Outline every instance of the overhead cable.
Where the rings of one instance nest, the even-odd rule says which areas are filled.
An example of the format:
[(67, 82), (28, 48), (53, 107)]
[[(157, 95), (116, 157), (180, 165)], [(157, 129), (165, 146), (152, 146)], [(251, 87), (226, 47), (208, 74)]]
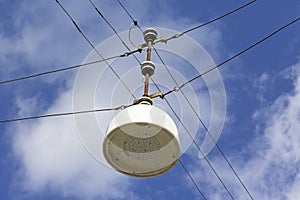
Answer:
[(120, 5), (127, 14), (131, 19), (133, 21), (134, 25), (139, 27), (140, 29), (141, 30), (140, 26), (138, 25), (138, 21), (136, 21), (128, 11), (124, 5), (122, 4), (120, 0), (117, 0)]
[(59, 113), (49, 114), (41, 115), (26, 117), (17, 118), (9, 119), (0, 120), (0, 123), (5, 123), (21, 121), (28, 120), (44, 118), (55, 117), (65, 116), (72, 115), (83, 114), (92, 113), (101, 112), (110, 111), (114, 111), (127, 108), (128, 107), (132, 105), (123, 105), (121, 106), (110, 108), (97, 109), (91, 110), (78, 111), (70, 112)]
[[(178, 86), (175, 86), (173, 90), (173, 91), (177, 91), (180, 90), (180, 91), (191, 107), (193, 111), (196, 115), (198, 119), (210, 137), (225, 160), (237, 178), (240, 183), (247, 193), (248, 196), (253, 200), (253, 198), (250, 192), (247, 188), (244, 183), (241, 179), (236, 171), (231, 164), (223, 151), (217, 143), (210, 132), (205, 124), (189, 101), (186, 96), (181, 89), (184, 85), (196, 79), (191, 79), (191, 80), (184, 84), (178, 87)], [(256, 43), (245, 49), (239, 53), (223, 62), (216, 66), (217, 67), (218, 67), (226, 63), (242, 54), (249, 50), (255, 46), (261, 43), (275, 34), (292, 24), (299, 20), (299, 18), (295, 20), (294, 20), (291, 22), (280, 28)], [(213, 70), (208, 70), (208, 71), (201, 74), (201, 76), (197, 76), (197, 78), (198, 78), (210, 72)], [(176, 82), (175, 83), (178, 85), (178, 84), (171, 74), (172, 79)], [(164, 96), (168, 93), (166, 93), (162, 96)], [(168, 69), (166, 70), (170, 73)], [(161, 61), (163, 60), (161, 59), (160, 59)]]
[[(56, 2), (61, 8), (68, 17), (72, 22), (73, 23), (77, 30), (82, 36), (86, 41), (98, 55), (100, 58), (104, 59), (104, 57), (102, 55), (96, 48), (93, 44), (87, 37), (80, 28), (72, 17), (69, 13), (58, 0), (55, 0)], [(114, 74), (120, 81), (124, 86), (129, 93), (130, 93), (132, 97), (136, 99), (135, 95), (131, 92), (127, 85), (121, 78), (118, 74), (107, 61), (104, 61), (110, 69)]]
[(95, 61), (85, 63), (71, 66), (70, 67), (66, 67), (53, 70), (43, 72), (29, 75), (27, 76), (19, 77), (17, 78), (0, 81), (0, 84), (2, 84), (14, 82), (23, 80), (28, 79), (34, 78), (36, 77), (45, 75), (59, 72), (69, 70), (86, 66), (94, 64), (99, 63), (113, 59), (117, 58), (126, 57), (137, 52), (141, 53), (142, 51), (142, 49), (138, 49), (133, 51), (124, 53), (119, 55), (110, 57)]
[[(213, 167), (208, 159), (206, 157), (205, 161), (206, 160), (208, 164), (215, 174), (217, 178), (218, 178), (220, 182), (226, 190), (232, 199), (234, 199), (231, 193), (228, 189), (227, 187)], [(154, 50), (160, 60), (161, 61), (168, 72), (169, 74), (175, 82), (177, 84), (175, 79), (165, 64), (160, 55), (159, 55), (157, 50), (153, 47)], [(171, 105), (168, 101), (169, 100), (165, 99), (166, 102), (169, 107), (172, 111), (175, 116), (177, 116), (177, 118), (181, 124), (182, 124), (184, 128), (185, 126), (180, 119)], [(185, 128), (186, 131), (197, 147), (198, 147), (199, 151), (201, 151), (200, 148), (196, 142), (192, 137), (190, 133), (189, 133), (187, 128)], [(124, 5), (122, 5), (123, 9), (125, 9), (128, 14), (129, 15), (132, 20), (133, 18), (127, 10)], [(152, 78), (151, 79), (158, 90), (161, 92), (159, 88)], [(139, 28), (142, 33), (144, 33), (143, 32), (139, 25), (136, 22), (136, 24)], [(195, 181), (191, 178), (191, 179), (193, 182)], [(182, 91), (181, 91), (182, 93), (184, 92)], [(228, 161), (227, 158), (226, 161)], [(236, 173), (235, 173), (236, 175), (238, 174)], [(188, 176), (190, 175), (188, 174), (187, 174)], [(187, 98), (186, 100), (188, 101)], [(202, 151), (201, 153), (203, 154)], [(229, 165), (231, 166), (230, 163)], [(240, 178), (239, 180), (241, 180)]]
[(199, 193), (203, 198), (203, 199), (207, 200), (207, 199), (204, 194), (200, 189), (196, 182), (185, 166), (184, 164), (181, 160), (180, 158), (179, 161), (179, 162), (181, 166), (184, 170), (185, 172), (188, 176), (196, 188)]
[(227, 192), (229, 196), (230, 196), (232, 200), (234, 200), (234, 198), (232, 194), (229, 190), (228, 188), (220, 176), (211, 163), (207, 157), (205, 156), (197, 142), (194, 139), (192, 135), (188, 129), (185, 124), (184, 125), (180, 118), (175, 111), (167, 99), (165, 99), (166, 102), (172, 111), (179, 122), (183, 127), (185, 131), (188, 135), (198, 150), (202, 155), (202, 156), (209, 166), (210, 168), (213, 172), (219, 181)]
[[(121, 42), (126, 48), (129, 51), (131, 51), (127, 44), (124, 41), (120, 36), (116, 30), (103, 14), (103, 12), (102, 14), (99, 8), (98, 10), (98, 8), (94, 3), (92, 0), (88, 0), (93, 7), (101, 18), (105, 21), (105, 22), (111, 29), (115, 34)], [(140, 62), (135, 55), (133, 55), (136, 61), (140, 64), (141, 64)]]
[[(129, 48), (119, 35), (116, 30), (105, 17), (97, 7), (92, 0), (89, 0), (89, 1), (97, 12), (106, 23), (113, 31), (117, 36), (124, 46), (129, 50)], [(197, 190), (201, 195), (205, 200), (206, 198), (195, 181), (191, 175), (190, 175), (188, 171), (184, 165), (181, 161), (182, 160), (179, 160), (180, 164), (183, 168), (189, 177), (191, 179)], [(140, 64), (139, 60), (135, 57), (138, 63)], [(134, 25), (137, 25), (137, 22), (135, 22)], [(131, 43), (130, 37), (129, 35), (129, 39)], [(130, 35), (130, 30), (129, 33)]]
[[(228, 16), (249, 6), (258, 0), (253, 0), (241, 6), (226, 13), (220, 16), (208, 21), (204, 23), (191, 28), (184, 31), (176, 34), (166, 39), (165, 38), (165, 43), (166, 42), (172, 39), (178, 38), (187, 33), (195, 30), (200, 28), (217, 21), (222, 19)], [(120, 0), (117, 0), (120, 5), (131, 19), (133, 22), (135, 26), (136, 26), (141, 30), (142, 30), (137, 21), (138, 20), (135, 20), (126, 8), (121, 2)]]
[[(218, 144), (217, 142), (212, 135), (195, 109), (186, 95), (183, 91), (184, 90), (180, 90), (180, 91), (184, 98), (191, 108), (199, 121), (204, 128), (207, 133), (214, 143), (224, 159), (235, 175), (240, 183), (247, 193), (250, 198), (251, 199), (253, 200), (253, 198), (249, 191), (232, 165), (227, 157), (224, 152)], [(159, 54), (157, 52), (157, 54), (166, 70), (167, 70), (169, 74), (175, 83), (175, 84), (179, 85), (178, 84), (176, 80), (163, 61)]]
[(173, 39), (178, 38), (187, 33), (195, 30), (205, 26), (214, 22), (222, 19), (225, 18), (225, 17), (230, 15), (249, 6), (255, 2), (256, 2), (256, 0), (252, 0), (254, 1), (251, 1), (239, 7), (224, 14), (209, 21), (204, 23), (191, 28), (184, 31), (180, 33), (174, 35), (166, 39), (166, 41)]
[[(250, 198), (251, 199), (253, 200), (253, 198), (249, 191), (242, 180), (241, 179), (238, 174), (229, 161), (227, 157), (221, 148), (217, 143), (215, 139), (214, 139), (212, 135), (195, 109), (186, 95), (183, 91), (184, 90), (180, 90), (180, 91), (183, 96), (185, 100), (189, 105), (198, 119), (201, 124), (204, 128), (214, 143), (224, 159), (227, 163), (235, 175), (240, 183), (247, 193)], [(155, 49), (154, 48), (155, 52), (162, 63), (164, 67), (167, 71), (168, 73), (171, 77), (174, 82), (174, 83), (178, 85), (178, 83), (164, 62), (161, 56), (159, 55), (157, 50)]]
[(270, 38), (279, 32), (285, 29), (291, 25), (299, 21), (300, 19), (300, 18), (297, 18), (295, 19), (283, 26), (279, 28), (270, 34), (258, 41), (246, 48), (236, 54), (224, 61), (215, 66), (208, 70), (203, 73), (200, 74), (191, 79), (179, 86), (176, 86), (171, 90), (163, 94), (163, 97), (173, 92), (178, 91), (186, 85), (205, 75), (218, 68), (231, 61), (255, 47), (257, 46), (266, 40)]

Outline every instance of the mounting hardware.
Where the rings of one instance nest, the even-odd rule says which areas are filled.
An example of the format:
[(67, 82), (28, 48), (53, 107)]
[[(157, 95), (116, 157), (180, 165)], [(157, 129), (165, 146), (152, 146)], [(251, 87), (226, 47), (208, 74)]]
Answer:
[(159, 97), (163, 99), (164, 98), (164, 94), (161, 92), (157, 92), (148, 96), (152, 99), (153, 99), (157, 97)]
[(134, 105), (141, 104), (149, 105), (153, 105), (153, 103), (150, 97), (144, 96), (139, 99), (134, 100), (133, 103)]

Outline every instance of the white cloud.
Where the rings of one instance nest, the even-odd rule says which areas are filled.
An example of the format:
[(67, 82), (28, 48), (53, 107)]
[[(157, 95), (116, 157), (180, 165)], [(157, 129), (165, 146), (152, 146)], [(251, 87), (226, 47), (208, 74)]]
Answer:
[(258, 89), (257, 95), (256, 95), (258, 100), (261, 102), (262, 102), (266, 101), (264, 95), (269, 86), (272, 84), (270, 80), (270, 75), (267, 73), (262, 73), (254, 82), (255, 87)]
[[(77, 137), (72, 117), (60, 117), (49, 119), (39, 120), (33, 123), (23, 123), (14, 128), (14, 141), (13, 145), (15, 154), (22, 164), (19, 174), (22, 188), (26, 191), (39, 192), (47, 188), (59, 193), (63, 196), (75, 196), (84, 199), (92, 199), (98, 197), (105, 199), (113, 198), (118, 199), (125, 199), (132, 194), (129, 190), (130, 183), (127, 177), (119, 174), (113, 170), (106, 167), (97, 162), (85, 151)], [(52, 113), (58, 111), (66, 111), (71, 110), (69, 103), (71, 100), (71, 92), (64, 92), (53, 107), (46, 112)], [(99, 140), (99, 150), (101, 150), (101, 145)]]
[[(11, 19), (9, 26), (6, 26), (12, 28), (8, 30), (0, 30), (0, 41), (2, 45), (0, 47), (0, 64), (1, 76), (4, 77), (0, 79), (16, 77), (25, 72), (25, 74), (40, 72), (80, 63), (91, 49), (91, 48), (76, 30), (74, 26), (63, 12), (54, 1), (50, 3), (42, 1), (32, 1), (30, 4), (25, 1), (20, 1), (14, 5), (12, 10), (17, 10), (17, 12), (11, 12)], [(50, 81), (54, 82), (58, 78), (68, 78), (62, 74), (64, 73), (58, 73), (50, 78), (46, 75), (42, 80)], [(83, 24), (87, 21), (91, 20), (91, 16), (87, 15), (81, 22)], [(79, 3), (76, 4), (72, 4), (72, 7), (84, 7)]]
[[(17, 97), (16, 102), (18, 109), (19, 107), (18, 111), (18, 115), (23, 116), (27, 116), (31, 114), (34, 110), (38, 110), (39, 109), (37, 104), (37, 98), (35, 97), (24, 99)], [(29, 105), (31, 106), (28, 106)]]
[(299, 199), (300, 196), (296, 194), (295, 186), (299, 191), (300, 149), (300, 136), (298, 133), (300, 129), (300, 75), (299, 71), (300, 63), (299, 63), (292, 67), (293, 78), (295, 78), (293, 91), (278, 97), (271, 107), (262, 111), (259, 120), (265, 119), (266, 121), (263, 132), (263, 135), (257, 135), (256, 144), (251, 148), (256, 147), (254, 156), (245, 167), (247, 169), (250, 165), (250, 169), (246, 170), (251, 174), (251, 185), (255, 185), (258, 192), (270, 199)]
[[(299, 133), (300, 127), (300, 62), (290, 68), (292, 69), (284, 71), (290, 75), (286, 76), (294, 79), (294, 87), (291, 92), (282, 94), (269, 106), (254, 113), (254, 119), (260, 127), (256, 130), (254, 139), (250, 141), (245, 151), (229, 156), (229, 159), (253, 196), (254, 199), (271, 199), (283, 199), (296, 200), (300, 198), (300, 137)], [(199, 185), (208, 189), (204, 192), (213, 199), (223, 199), (226, 192), (220, 183), (203, 160), (200, 161), (194, 169), (193, 173), (199, 181)], [(247, 195), (224, 160), (216, 156), (210, 156), (209, 159), (233, 195), (239, 199), (248, 199)], [(266, 80), (267, 77), (262, 76), (261, 79)]]

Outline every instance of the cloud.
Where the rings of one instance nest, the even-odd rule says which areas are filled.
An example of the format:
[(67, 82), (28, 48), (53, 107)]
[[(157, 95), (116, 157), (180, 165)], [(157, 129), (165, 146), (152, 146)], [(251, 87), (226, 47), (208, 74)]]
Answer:
[(256, 95), (258, 100), (261, 102), (267, 101), (266, 100), (264, 96), (264, 93), (265, 95), (267, 88), (268, 90), (268, 85), (269, 87), (271, 83), (270, 79), (270, 75), (267, 73), (262, 73), (257, 79), (254, 83), (255, 86), (258, 90), (257, 95)]
[[(118, 199), (126, 199), (125, 194), (130, 195), (129, 189), (130, 183), (127, 177), (119, 174), (113, 170), (104, 166), (97, 162), (85, 151), (80, 142), (75, 131), (74, 122), (72, 117), (62, 117), (57, 118), (39, 120), (32, 123), (23, 123), (15, 127), (13, 134), (14, 135), (13, 148), (17, 158), (22, 164), (19, 173), (19, 179), (21, 186), (25, 191), (36, 192), (38, 193), (47, 188), (64, 196), (72, 196), (79, 197), (83, 199), (93, 199), (100, 196), (102, 200), (111, 198)], [(70, 104), (66, 103), (71, 101), (71, 91), (61, 94), (55, 105), (48, 109), (48, 113), (71, 110)], [(24, 101), (22, 105), (30, 109), (30, 105), (25, 105), (26, 102), (30, 103), (32, 101)], [(99, 141), (99, 150), (101, 145)]]
[[(48, 3), (40, 1), (33, 1), (29, 4), (25, 1), (20, 1), (12, 5), (12, 11), (18, 11), (16, 12), (11, 12), (11, 21), (3, 21), (10, 24), (4, 29), (0, 30), (0, 41), (2, 45), (0, 47), (0, 67), (1, 75), (1, 79), (19, 76), (23, 73), (26, 74), (47, 71), (51, 69), (80, 63), (91, 49), (87, 43), (76, 30), (74, 26), (60, 8), (56, 5), (55, 1)], [(50, 78), (46, 76), (40, 81), (48, 80), (54, 82), (58, 77), (62, 79), (66, 78), (61, 72)], [(92, 18), (89, 14), (80, 21), (80, 25), (84, 24)], [(71, 6), (73, 7), (84, 7), (82, 2)]]
[[(255, 153), (252, 158), (247, 164), (252, 170), (247, 170), (251, 175), (251, 185), (255, 185), (256, 191), (269, 199), (297, 199), (300, 197), (294, 188), (299, 188), (300, 140), (300, 136), (298, 133), (300, 129), (300, 70), (299, 72), (300, 63), (299, 63), (291, 67), (291, 75), (294, 79), (294, 88), (292, 92), (280, 96), (276, 100), (269, 108), (262, 110), (256, 119), (261, 120), (265, 119), (265, 123), (263, 130), (259, 131), (264, 134), (262, 135), (257, 134), (257, 136), (254, 148)], [(249, 167), (245, 166), (246, 170)]]
[[(300, 62), (285, 71), (287, 77), (292, 78), (294, 83), (292, 90), (279, 96), (270, 106), (254, 112), (253, 119), (257, 124), (258, 127), (254, 134), (253, 140), (250, 140), (246, 148), (242, 151), (234, 155), (228, 156), (230, 161), (249, 190), (254, 199), (284, 199), (295, 200), (300, 198), (300, 137), (299, 133), (300, 127)], [(206, 194), (213, 199), (223, 199), (226, 192), (211, 170), (204, 161), (197, 161), (197, 164), (193, 166), (193, 174), (199, 181), (199, 185), (203, 187)], [(233, 195), (239, 199), (248, 199), (247, 195), (237, 180), (225, 161), (215, 154), (208, 158), (222, 179)], [(263, 81), (268, 78), (264, 75), (259, 78)]]

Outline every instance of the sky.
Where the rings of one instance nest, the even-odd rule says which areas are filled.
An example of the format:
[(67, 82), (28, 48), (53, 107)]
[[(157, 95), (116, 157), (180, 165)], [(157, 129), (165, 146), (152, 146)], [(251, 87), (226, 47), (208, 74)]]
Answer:
[[(221, 67), (211, 75), (198, 79), (183, 89), (201, 117), (214, 136), (218, 136), (218, 144), (254, 199), (284, 199), (295, 200), (300, 198), (300, 39), (299, 34), (300, 26), (299, 22), (277, 34), (265, 42)], [(203, 199), (179, 163), (167, 173), (151, 178), (134, 178), (119, 173), (100, 162), (101, 158), (101, 139), (111, 118), (118, 112), (114, 112), (93, 114), (100, 131), (92, 127), (83, 127), (89, 118), (69, 116), (0, 124), (0, 199), (7, 199), (144, 199)], [(76, 65), (95, 57), (95, 53), (55, 1), (0, 0), (0, 81), (69, 66)], [(292, 20), (299, 17), (300, 2), (295, 0), (282, 1), (258, 0), (250, 6), (221, 20), (186, 34), (183, 38), (156, 45), (165, 62), (180, 83), (193, 77), (214, 63), (220, 63)], [(130, 103), (133, 99), (107, 66), (96, 73), (100, 65), (94, 65), (90, 68), (76, 69), (0, 85), (0, 120), (37, 115), (72, 111), (77, 100), (84, 103), (77, 108), (91, 109)], [(177, 1), (173, 0), (155, 1), (126, 0), (122, 2), (141, 27), (156, 27), (162, 37), (165, 29), (181, 32), (219, 16), (248, 2), (249, 1), (202, 1)], [(126, 51), (114, 33), (93, 8), (88, 0), (77, 0), (71, 1), (61, 0), (60, 2), (70, 14), (84, 33), (103, 55), (112, 56)], [(180, 159), (207, 199), (231, 199), (228, 193), (222, 185), (204, 159), (199, 157), (199, 151), (187, 138), (185, 130), (163, 100), (157, 99), (153, 103), (163, 109), (171, 116), (178, 127), (183, 152)], [(243, 187), (216, 147), (208, 152), (207, 158), (235, 199), (250, 199)], [(128, 42), (128, 31), (132, 21), (116, 0), (94, 1), (95, 4), (132, 50), (136, 49)], [(195, 140), (201, 147), (206, 133), (196, 116), (186, 104), (180, 93), (174, 93), (168, 98), (175, 111), (179, 113), (183, 123), (195, 136)], [(135, 96), (141, 95), (143, 82), (137, 62), (131, 57), (114, 60), (112, 66), (130, 86)], [(153, 77), (165, 91), (172, 89), (175, 84), (169, 80), (170, 76), (162, 71), (163, 66), (157, 57), (153, 56), (157, 72)], [(139, 43), (142, 38), (137, 29), (133, 29), (133, 43)], [(83, 136), (90, 133), (96, 137), (91, 139), (91, 143), (85, 143)], [(145, 54), (136, 55), (142, 62), (145, 58)], [(179, 52), (190, 52), (186, 55), (176, 54), (177, 47)], [(88, 85), (94, 77), (97, 85)], [(185, 41), (193, 41), (197, 48), (189, 44)], [(155, 86), (150, 84), (151, 91), (156, 92)], [(90, 76), (82, 76), (86, 69)], [(83, 83), (87, 87), (77, 90)], [(87, 105), (89, 99), (94, 105)], [(90, 96), (88, 92), (92, 92), (94, 96)]]

